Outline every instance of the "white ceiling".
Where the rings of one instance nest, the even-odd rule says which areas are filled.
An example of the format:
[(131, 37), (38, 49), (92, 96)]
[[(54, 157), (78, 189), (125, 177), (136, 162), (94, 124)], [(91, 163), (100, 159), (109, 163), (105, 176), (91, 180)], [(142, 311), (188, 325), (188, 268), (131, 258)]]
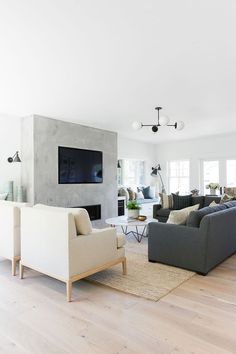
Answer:
[[(236, 131), (236, 39), (236, 0), (206, 0), (78, 0), (0, 0), (0, 113), (12, 115), (23, 116), (34, 113), (116, 131), (131, 138), (156, 143), (168, 140), (179, 139)], [(183, 120), (187, 127), (179, 133), (172, 128), (164, 127), (155, 135), (147, 127), (138, 132), (132, 131), (131, 124), (135, 119), (144, 123), (155, 123), (158, 114), (153, 108), (158, 105), (164, 106), (163, 112), (173, 120)]]

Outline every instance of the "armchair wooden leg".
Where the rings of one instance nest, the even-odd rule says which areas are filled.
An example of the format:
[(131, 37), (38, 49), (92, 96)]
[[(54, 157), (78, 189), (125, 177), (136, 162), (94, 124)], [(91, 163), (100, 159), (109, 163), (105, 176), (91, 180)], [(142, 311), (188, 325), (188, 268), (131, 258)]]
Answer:
[(72, 294), (72, 283), (70, 280), (66, 282), (67, 299), (68, 303), (69, 302), (73, 301), (71, 300)]
[(19, 275), (20, 279), (23, 279), (24, 267), (21, 262), (20, 260), (19, 265)]
[(127, 275), (127, 265), (126, 258), (124, 258), (124, 260), (122, 262), (123, 275)]
[(16, 268), (17, 262), (16, 258), (12, 258), (12, 276), (15, 276), (16, 274)]

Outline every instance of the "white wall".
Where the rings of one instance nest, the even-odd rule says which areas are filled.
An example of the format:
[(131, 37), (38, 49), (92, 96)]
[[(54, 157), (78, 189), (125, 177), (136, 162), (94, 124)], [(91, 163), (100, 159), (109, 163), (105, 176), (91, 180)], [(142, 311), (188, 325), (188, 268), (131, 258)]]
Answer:
[(188, 159), (190, 160), (190, 190), (194, 188), (200, 189), (201, 185), (201, 161), (205, 159), (216, 159), (220, 160), (220, 185), (226, 185), (226, 172), (225, 159), (236, 159), (236, 134), (230, 134), (214, 136), (177, 142), (162, 143), (162, 144), (156, 146), (156, 161), (161, 164), (162, 172), (166, 187), (168, 187), (167, 182), (167, 161), (173, 160)]
[(136, 141), (118, 135), (118, 159), (136, 159), (145, 161), (145, 184), (148, 185), (150, 184), (153, 185), (158, 181), (156, 179), (150, 176), (151, 170), (152, 167), (156, 165), (156, 149), (154, 144)]
[(20, 184), (21, 178), (21, 163), (8, 163), (7, 158), (14, 155), (14, 154), (18, 149), (20, 152), (21, 140), (21, 127), (20, 122), (21, 122), (20, 118), (3, 115), (0, 115), (0, 192), (5, 192), (5, 185), (7, 181), (13, 180), (15, 187)]

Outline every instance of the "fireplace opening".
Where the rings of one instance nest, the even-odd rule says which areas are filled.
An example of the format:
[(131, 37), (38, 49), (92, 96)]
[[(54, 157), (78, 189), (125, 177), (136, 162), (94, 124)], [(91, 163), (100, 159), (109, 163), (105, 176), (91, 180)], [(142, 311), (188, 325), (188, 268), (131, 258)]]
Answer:
[(91, 221), (98, 220), (102, 219), (101, 218), (101, 206), (99, 203), (98, 205), (94, 205), (80, 206), (75, 206), (72, 208), (83, 208), (87, 210)]

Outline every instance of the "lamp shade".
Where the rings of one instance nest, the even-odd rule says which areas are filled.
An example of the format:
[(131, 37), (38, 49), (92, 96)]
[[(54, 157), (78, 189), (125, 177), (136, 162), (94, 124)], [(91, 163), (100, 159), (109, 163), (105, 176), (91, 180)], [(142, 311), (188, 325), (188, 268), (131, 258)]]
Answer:
[(13, 162), (21, 162), (21, 160), (19, 156), (18, 151), (17, 151), (14, 158), (13, 157)]
[(135, 130), (140, 130), (142, 127), (142, 123), (137, 121), (136, 121), (132, 123), (132, 128)]
[(170, 120), (168, 116), (166, 116), (162, 115), (161, 117), (160, 115), (159, 122), (161, 126), (165, 126), (165, 125), (169, 124)]
[(181, 130), (184, 128), (184, 122), (182, 121), (178, 121), (176, 127), (176, 129), (180, 131)]

